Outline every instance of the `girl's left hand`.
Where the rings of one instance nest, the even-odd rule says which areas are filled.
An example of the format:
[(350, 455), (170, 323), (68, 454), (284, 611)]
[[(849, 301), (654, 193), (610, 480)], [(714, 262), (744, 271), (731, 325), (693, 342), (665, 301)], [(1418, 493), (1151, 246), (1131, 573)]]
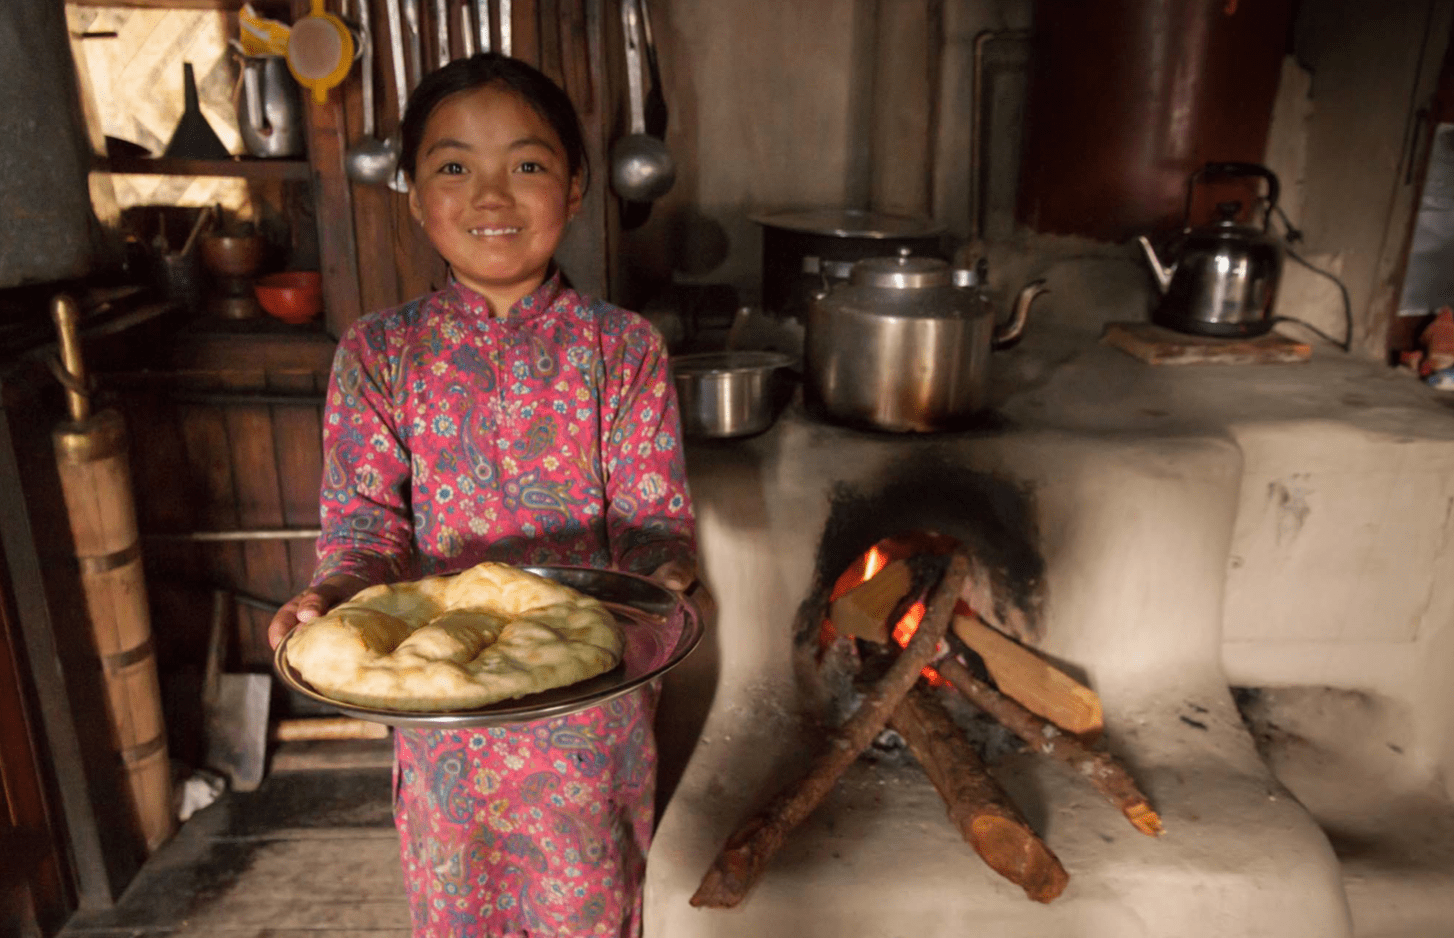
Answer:
[(687, 561), (671, 560), (654, 570), (649, 578), (665, 587), (682, 593), (695, 603), (705, 619), (711, 621), (715, 614), (715, 600), (697, 575), (695, 564)]
[(655, 569), (648, 577), (666, 588), (680, 592), (684, 592), (697, 580), (695, 565), (687, 561), (679, 559), (673, 559)]

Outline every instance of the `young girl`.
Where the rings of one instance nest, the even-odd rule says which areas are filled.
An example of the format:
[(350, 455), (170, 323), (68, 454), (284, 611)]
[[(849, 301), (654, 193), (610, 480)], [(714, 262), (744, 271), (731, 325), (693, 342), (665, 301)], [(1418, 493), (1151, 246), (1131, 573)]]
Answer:
[[(410, 99), (400, 135), (412, 214), (449, 266), (454, 282), (436, 294), (360, 320), (340, 339), (325, 412), (319, 559), (313, 586), (283, 606), (269, 627), (271, 643), (367, 585), (461, 570), (485, 560), (586, 565), (645, 573), (676, 589), (693, 579), (694, 541), (676, 409), (662, 340), (640, 316), (576, 294), (553, 266), (552, 256), (582, 200), (586, 170), (580, 123), (567, 96), (543, 74), (519, 61), (488, 53), (453, 62), (425, 78)], [(415, 936), (626, 936), (639, 934), (644, 861), (651, 836), (656, 753), (652, 729), (654, 687), (563, 718), (477, 730), (396, 730), (395, 815)]]

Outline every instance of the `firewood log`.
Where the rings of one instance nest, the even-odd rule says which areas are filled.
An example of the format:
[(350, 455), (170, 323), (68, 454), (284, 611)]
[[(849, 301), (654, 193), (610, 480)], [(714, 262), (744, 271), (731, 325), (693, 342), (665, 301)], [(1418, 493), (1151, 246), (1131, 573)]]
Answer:
[(765, 809), (745, 822), (729, 837), (689, 902), (698, 907), (731, 908), (741, 902), (785, 840), (788, 833), (808, 816), (826, 796), (839, 777), (882, 730), (889, 717), (933, 658), (948, 628), (955, 604), (968, 574), (969, 562), (957, 552), (930, 599), (925, 617), (905, 649), (848, 720), (831, 735), (828, 746), (803, 777), (780, 792)]
[(848, 591), (832, 603), (829, 617), (836, 631), (842, 635), (856, 637), (881, 644), (890, 642), (890, 628), (889, 617), (908, 595), (913, 585), (913, 574), (907, 561), (899, 560), (890, 563), (867, 580)]
[(1000, 691), (1037, 715), (1050, 721), (1063, 730), (1080, 737), (1094, 737), (1101, 732), (1103, 725), (1102, 707), (1097, 694), (1057, 668), (1031, 649), (1015, 641), (972, 615), (956, 614), (952, 623), (953, 632), (984, 660), (985, 666)]
[(964, 665), (951, 656), (933, 665), (939, 674), (973, 703), (1021, 738), (1032, 750), (1052, 756), (1070, 767), (1076, 775), (1085, 779), (1124, 814), (1136, 828), (1147, 835), (1158, 836), (1164, 832), (1159, 816), (1126, 770), (1109, 753), (1093, 750), (974, 677)]
[(921, 681), (901, 702), (888, 722), (904, 739), (945, 802), (949, 816), (972, 847), (991, 868), (1023, 889), (1029, 898), (1046, 904), (1061, 894), (1068, 881), (1068, 874), (1054, 853), (1030, 827), (1006, 793), (987, 771), (979, 758), (940, 703)]

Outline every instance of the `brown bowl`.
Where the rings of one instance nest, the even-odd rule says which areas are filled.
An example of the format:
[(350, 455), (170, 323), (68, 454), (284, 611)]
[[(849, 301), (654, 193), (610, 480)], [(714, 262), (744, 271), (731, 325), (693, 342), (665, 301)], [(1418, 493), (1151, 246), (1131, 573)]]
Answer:
[(264, 243), (262, 237), (256, 234), (241, 236), (211, 234), (201, 240), (200, 249), (204, 265), (209, 272), (220, 277), (248, 277), (255, 273), (262, 260)]
[(321, 275), (315, 271), (294, 271), (268, 275), (258, 279), (254, 287), (255, 295), (265, 311), (284, 322), (299, 324), (313, 319), (322, 309)]

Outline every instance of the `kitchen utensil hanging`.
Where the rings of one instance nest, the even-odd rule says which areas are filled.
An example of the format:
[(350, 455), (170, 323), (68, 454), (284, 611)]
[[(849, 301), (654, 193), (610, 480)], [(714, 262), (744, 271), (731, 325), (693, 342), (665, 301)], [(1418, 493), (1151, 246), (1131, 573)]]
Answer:
[(290, 29), (287, 47), (287, 60), (289, 68), (298, 82), (311, 90), (315, 101), (320, 104), (326, 102), (328, 92), (343, 81), (351, 67), (358, 50), (358, 45), (349, 27), (338, 17), (325, 11), (324, 0), (312, 0), (310, 13), (296, 21)]
[(377, 117), (374, 90), (374, 35), (370, 10), (370, 0), (358, 0), (358, 15), (361, 38), (361, 82), (362, 127), (360, 138), (350, 146), (345, 156), (345, 168), (349, 178), (356, 182), (368, 185), (384, 184), (392, 179), (399, 155), (399, 143), (397, 138), (379, 139), (377, 135)]
[[(643, 104), (643, 126), (646, 134), (664, 142), (669, 115), (664, 95), (647, 0), (638, 0), (648, 81)], [(645, 224), (651, 213), (651, 201), (623, 201), (621, 209), (620, 223), (623, 230), (631, 230)]]
[(676, 171), (674, 160), (663, 142), (646, 133), (641, 54), (641, 33), (639, 0), (622, 0), (622, 21), (626, 55), (630, 125), (628, 134), (616, 142), (611, 151), (611, 183), (616, 193), (626, 201), (650, 202), (666, 194), (674, 183)]
[[(400, 6), (401, 0), (385, 0), (390, 38), (391, 72), (394, 80), (399, 121), (402, 122), (409, 91), (407, 83), (403, 34), (403, 20)], [(408, 182), (403, 170), (397, 166), (388, 181), (389, 188), (398, 192), (408, 192)], [(401, 152), (400, 132), (398, 127), (388, 140), (395, 153)]]

